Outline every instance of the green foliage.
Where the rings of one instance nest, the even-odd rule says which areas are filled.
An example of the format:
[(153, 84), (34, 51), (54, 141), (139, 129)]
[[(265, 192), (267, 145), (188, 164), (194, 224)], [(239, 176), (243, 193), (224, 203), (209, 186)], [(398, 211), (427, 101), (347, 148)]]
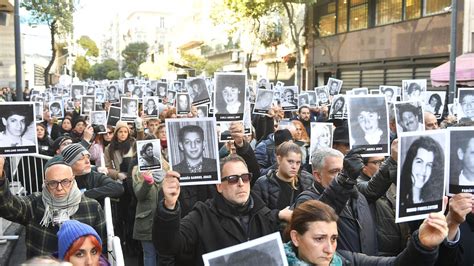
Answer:
[(99, 63), (94, 65), (90, 68), (89, 75), (92, 79), (98, 80), (109, 79), (118, 79), (120, 75), (118, 63), (114, 60), (112, 59), (108, 59), (103, 62), (104, 63)]
[(73, 70), (76, 72), (77, 72), (79, 78), (82, 80), (88, 77), (91, 68), (90, 64), (87, 59), (83, 56), (78, 56), (73, 66)]
[(122, 56), (124, 59), (124, 63), (123, 70), (130, 73), (135, 76), (137, 76), (139, 67), (144, 61), (145, 63), (148, 53), (148, 44), (144, 42), (137, 42), (135, 43), (129, 43), (126, 47), (122, 52)]
[(31, 13), (32, 18), (33, 22), (46, 23), (50, 26), (55, 23), (57, 28), (55, 33), (60, 34), (64, 34), (72, 32), (73, 28), (73, 13), (75, 9), (74, 6), (74, 1), (70, 0), (55, 0), (43, 1), (32, 0), (28, 1), (21, 1), (21, 6)]
[(86, 55), (85, 53), (86, 56), (97, 57), (99, 56), (99, 50), (95, 42), (88, 36), (81, 36), (79, 40), (78, 39), (78, 43), (83, 49), (87, 50)]
[(206, 75), (210, 76), (212, 75), (218, 70), (222, 67), (222, 63), (218, 62), (213, 62), (203, 57), (186, 53), (182, 52), (181, 53), (181, 58), (185, 63), (185, 65), (195, 70), (196, 71), (195, 75), (201, 75), (204, 71)]
[(276, 10), (278, 1), (266, 0), (225, 0), (224, 2), (227, 7), (236, 14), (237, 17), (245, 17), (259, 20), (263, 15), (264, 16)]

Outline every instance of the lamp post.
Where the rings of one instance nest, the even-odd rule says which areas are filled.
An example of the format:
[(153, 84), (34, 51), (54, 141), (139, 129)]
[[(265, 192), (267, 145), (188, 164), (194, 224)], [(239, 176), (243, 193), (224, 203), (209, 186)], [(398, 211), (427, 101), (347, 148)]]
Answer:
[(457, 38), (456, 40), (457, 32), (457, 0), (452, 0), (451, 11), (451, 22), (450, 45), (450, 62), (449, 85), (449, 89), (448, 102), (452, 104), (455, 97), (456, 87), (456, 58)]
[(23, 101), (23, 72), (22, 74), (23, 68), (22, 62), (21, 47), (20, 19), (19, 10), (19, 0), (14, 0), (14, 28), (15, 50), (15, 59), (16, 81), (16, 101)]

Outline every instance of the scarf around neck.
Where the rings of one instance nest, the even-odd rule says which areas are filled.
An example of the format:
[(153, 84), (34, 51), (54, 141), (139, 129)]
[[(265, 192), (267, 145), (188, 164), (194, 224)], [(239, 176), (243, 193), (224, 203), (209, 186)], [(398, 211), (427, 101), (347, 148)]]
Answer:
[(42, 219), (40, 223), (42, 226), (47, 227), (51, 224), (54, 224), (54, 217), (65, 217), (69, 218), (76, 213), (79, 207), (79, 203), (81, 202), (81, 198), (82, 194), (78, 188), (75, 180), (73, 180), (71, 189), (68, 195), (62, 198), (58, 199), (55, 198), (51, 195), (46, 186), (46, 183), (43, 183), (42, 198), (43, 203), (45, 207), (45, 211)]

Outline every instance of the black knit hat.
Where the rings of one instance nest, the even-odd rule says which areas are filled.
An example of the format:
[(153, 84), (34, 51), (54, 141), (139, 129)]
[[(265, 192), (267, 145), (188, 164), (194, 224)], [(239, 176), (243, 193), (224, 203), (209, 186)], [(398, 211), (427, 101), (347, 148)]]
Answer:
[(348, 127), (346, 126), (339, 126), (334, 130), (333, 137), (333, 143), (338, 143), (349, 144), (349, 134)]
[(73, 138), (69, 137), (71, 136), (66, 135), (58, 137), (53, 143), (52, 146), (52, 150), (56, 153), (57, 151), (64, 142), (65, 141)]
[(86, 155), (90, 155), (90, 154), (82, 145), (78, 143), (73, 143), (75, 144), (71, 144), (64, 148), (61, 154), (63, 158), (63, 159), (67, 164), (71, 166), (76, 162), (82, 158), (82, 156)]

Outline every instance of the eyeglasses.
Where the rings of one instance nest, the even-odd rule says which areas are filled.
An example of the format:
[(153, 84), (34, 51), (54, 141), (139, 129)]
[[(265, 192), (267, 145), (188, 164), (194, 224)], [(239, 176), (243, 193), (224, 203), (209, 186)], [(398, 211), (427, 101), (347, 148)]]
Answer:
[(227, 176), (222, 178), (222, 181), (227, 181), (229, 185), (230, 184), (234, 184), (238, 183), (239, 179), (240, 179), (245, 183), (249, 183), (252, 178), (252, 173), (243, 173), (245, 174), (237, 175), (233, 175)]
[(71, 179), (64, 179), (60, 181), (50, 181), (46, 182), (46, 185), (51, 189), (56, 189), (60, 183), (63, 188), (68, 188), (71, 184), (73, 180)]
[(378, 166), (379, 166), (385, 161), (383, 160), (379, 160), (375, 161), (370, 161), (367, 163), (372, 163)]

